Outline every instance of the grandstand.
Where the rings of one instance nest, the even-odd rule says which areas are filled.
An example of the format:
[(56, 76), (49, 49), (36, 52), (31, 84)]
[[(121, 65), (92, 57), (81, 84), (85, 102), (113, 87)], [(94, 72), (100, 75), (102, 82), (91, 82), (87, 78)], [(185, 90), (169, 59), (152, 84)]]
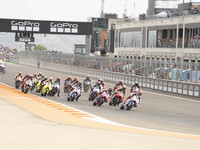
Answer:
[[(115, 50), (114, 55), (117, 56), (133, 57), (137, 58), (144, 57), (147, 59), (168, 60), (177, 61), (175, 60), (181, 61), (180, 60), (192, 62), (200, 62), (200, 3), (196, 2), (183, 3), (173, 0), (174, 3), (173, 8), (166, 7), (169, 5), (163, 5), (165, 3), (160, 3), (156, 5), (156, 1), (149, 3), (149, 7), (154, 6), (153, 10), (148, 9), (147, 13), (149, 14), (142, 19), (120, 22), (117, 23), (115, 27)], [(163, 8), (159, 7), (163, 6)]]

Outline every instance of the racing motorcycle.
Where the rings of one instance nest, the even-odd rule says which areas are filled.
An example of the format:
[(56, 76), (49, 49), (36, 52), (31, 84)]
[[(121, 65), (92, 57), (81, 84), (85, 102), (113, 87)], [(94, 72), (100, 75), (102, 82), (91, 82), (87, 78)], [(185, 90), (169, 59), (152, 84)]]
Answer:
[(54, 83), (54, 84), (51, 91), (49, 92), (49, 96), (54, 96), (60, 89), (60, 85), (58, 83)]
[(89, 96), (89, 101), (93, 101), (98, 95), (100, 91), (100, 89), (95, 86), (92, 88), (92, 90)]
[(26, 95), (30, 89), (31, 91), (32, 89), (32, 83), (31, 79), (27, 79), (29, 80), (26, 80), (24, 85), (23, 87), (23, 91)]
[(15, 88), (18, 89), (22, 80), (22, 78), (23, 77), (19, 76), (15, 79)]
[(46, 82), (46, 83), (43, 87), (41, 92), (41, 96), (47, 96), (52, 89), (52, 85), (48, 82)]
[(108, 98), (109, 100), (109, 95), (105, 92), (104, 92), (97, 97), (96, 98), (96, 99), (93, 103), (94, 106), (97, 106), (95, 105), (100, 106), (105, 102), (107, 103)]
[(69, 93), (71, 88), (71, 81), (66, 81), (64, 85), (64, 93)]
[(91, 86), (91, 82), (89, 81), (85, 81), (84, 84), (84, 91), (86, 94)]
[[(37, 86), (38, 82), (38, 79), (36, 78), (32, 78), (32, 84), (33, 82), (32, 86), (32, 90), (35, 90), (33, 89)], [(37, 92), (37, 89), (36, 90)]]
[(77, 100), (77, 98), (81, 92), (81, 90), (79, 88), (75, 87), (74, 87), (72, 91), (70, 93), (68, 97), (68, 101), (72, 101), (71, 102), (75, 100), (76, 98)]
[(109, 105), (113, 105), (114, 106), (118, 105), (123, 101), (124, 97), (124, 96), (123, 92), (118, 90), (119, 89), (115, 89), (115, 93), (114, 91), (112, 99), (109, 101)]
[(133, 96), (126, 101), (126, 103), (121, 105), (120, 108), (122, 111), (125, 107), (126, 110), (129, 110), (133, 108), (131, 107), (137, 107), (137, 105), (139, 101), (138, 96), (137, 98), (137, 94), (133, 93)]
[(3, 61), (0, 61), (0, 73), (1, 71), (4, 75), (5, 71), (5, 65)]

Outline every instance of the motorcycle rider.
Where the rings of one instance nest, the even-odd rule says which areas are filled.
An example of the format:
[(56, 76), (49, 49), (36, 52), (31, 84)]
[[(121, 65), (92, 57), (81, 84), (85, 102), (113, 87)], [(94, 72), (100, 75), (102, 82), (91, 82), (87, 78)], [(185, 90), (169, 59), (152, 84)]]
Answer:
[(25, 81), (28, 79), (29, 75), (28, 73), (27, 73), (22, 80), (22, 84), (21, 89), (23, 93)]
[(72, 80), (71, 76), (68, 76), (65, 80), (64, 84), (65, 86), (67, 82), (72, 82)]
[(43, 87), (46, 83), (48, 80), (47, 76), (43, 77), (43, 78), (40, 84), (40, 91), (39, 89), (40, 93)]
[(72, 86), (76, 84), (78, 84), (79, 80), (76, 76), (73, 81), (72, 79), (71, 85), (72, 83)]
[(36, 76), (39, 78), (41, 78), (43, 76), (41, 72)]
[(99, 99), (101, 94), (106, 93), (104, 94), (108, 95), (108, 98), (105, 99), (107, 103), (110, 97), (111, 98), (113, 90), (112, 88), (108, 88), (110, 89), (106, 89), (100, 92), (97, 98), (98, 101)]
[(117, 90), (122, 91), (122, 92), (125, 97), (126, 89), (126, 85), (123, 85), (122, 87)]
[(138, 88), (140, 92), (140, 87), (138, 82), (136, 81), (134, 85), (132, 85), (131, 89), (131, 93), (135, 88)]
[(119, 87), (124, 85), (122, 80), (121, 80), (115, 85), (114, 89), (118, 88)]
[(34, 79), (34, 77), (37, 81), (38, 79), (37, 74), (35, 72), (32, 78)]
[(23, 78), (22, 74), (23, 73), (19, 72), (18, 73), (15, 77), (15, 86), (16, 84), (16, 79), (19, 77), (21, 77), (21, 81)]
[(16, 77), (21, 77), (23, 79), (21, 71), (20, 73), (19, 71), (15, 78), (16, 79), (18, 78)]
[(87, 81), (90, 82), (90, 88), (92, 88), (91, 83), (92, 83), (90, 78), (89, 77), (85, 77), (87, 78), (83, 81), (83, 87), (85, 87), (85, 84)]
[[(59, 85), (61, 88), (60, 77), (57, 77), (56, 81), (54, 81), (55, 84), (59, 84)], [(60, 89), (59, 87), (57, 94), (58, 98), (60, 94)]]
[(77, 98), (76, 96), (76, 101), (78, 101), (78, 99), (81, 95), (82, 89), (82, 84), (78, 79), (77, 77), (76, 81), (73, 82), (72, 90), (71, 91), (69, 95), (71, 95), (72, 94), (74, 89), (76, 88), (80, 90), (80, 94), (79, 92)]
[[(135, 96), (137, 96), (136, 93), (131, 93), (130, 96), (127, 97), (124, 101), (122, 105), (124, 106), (122, 107), (124, 107), (127, 101), (128, 100), (134, 97)], [(137, 107), (137, 102), (136, 102), (134, 107)]]
[(53, 81), (53, 78), (51, 76), (48, 81), (48, 82), (52, 87), (54, 83)]
[[(26, 83), (26, 81), (30, 80), (31, 84), (32, 82), (32, 75), (30, 73), (24, 80), (24, 84), (23, 89)], [(30, 87), (31, 93), (32, 91), (32, 87)]]
[(91, 92), (93, 88), (96, 87), (99, 89), (100, 89), (100, 91), (104, 88), (102, 87), (100, 82), (98, 82), (92, 87)]
[(103, 90), (105, 85), (103, 79), (100, 79), (100, 83), (103, 88)]

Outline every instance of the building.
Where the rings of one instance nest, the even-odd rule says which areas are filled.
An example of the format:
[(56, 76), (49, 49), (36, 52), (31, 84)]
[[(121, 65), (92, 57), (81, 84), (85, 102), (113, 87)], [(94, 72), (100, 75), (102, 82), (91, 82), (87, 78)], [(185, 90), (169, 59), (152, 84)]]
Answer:
[(93, 26), (93, 34), (91, 35), (87, 35), (86, 38), (86, 50), (85, 54), (88, 55), (92, 53), (93, 54), (99, 52), (100, 55), (101, 51), (105, 51), (107, 53), (114, 53), (114, 34), (115, 24), (121, 19), (118, 19), (118, 15), (116, 14), (109, 14), (103, 13), (105, 14), (101, 14), (101, 17), (89, 18), (88, 21), (92, 22)]
[[(191, 61), (195, 62), (200, 61), (200, 5), (196, 3), (188, 3), (186, 4), (180, 4), (178, 9), (168, 12), (169, 11), (159, 13), (153, 17), (152, 16), (149, 18), (147, 17), (143, 20), (127, 22), (119, 22), (115, 24), (115, 40), (114, 49), (115, 47), (114, 55), (117, 57), (121, 56), (128, 57), (152, 59), (163, 60), (180, 60)], [(182, 8), (182, 10), (179, 9)]]

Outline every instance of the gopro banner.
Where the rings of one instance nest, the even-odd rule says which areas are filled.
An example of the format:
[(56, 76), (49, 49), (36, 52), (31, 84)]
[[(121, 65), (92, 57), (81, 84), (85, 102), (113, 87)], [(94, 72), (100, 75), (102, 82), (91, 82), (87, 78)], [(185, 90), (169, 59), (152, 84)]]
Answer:
[(92, 33), (92, 23), (90, 22), (80, 22), (54, 21), (50, 21), (32, 20), (28, 20), (10, 19), (0, 19), (0, 32), (28, 32), (32, 33), (51, 34), (64, 34), (83, 35), (91, 35)]

